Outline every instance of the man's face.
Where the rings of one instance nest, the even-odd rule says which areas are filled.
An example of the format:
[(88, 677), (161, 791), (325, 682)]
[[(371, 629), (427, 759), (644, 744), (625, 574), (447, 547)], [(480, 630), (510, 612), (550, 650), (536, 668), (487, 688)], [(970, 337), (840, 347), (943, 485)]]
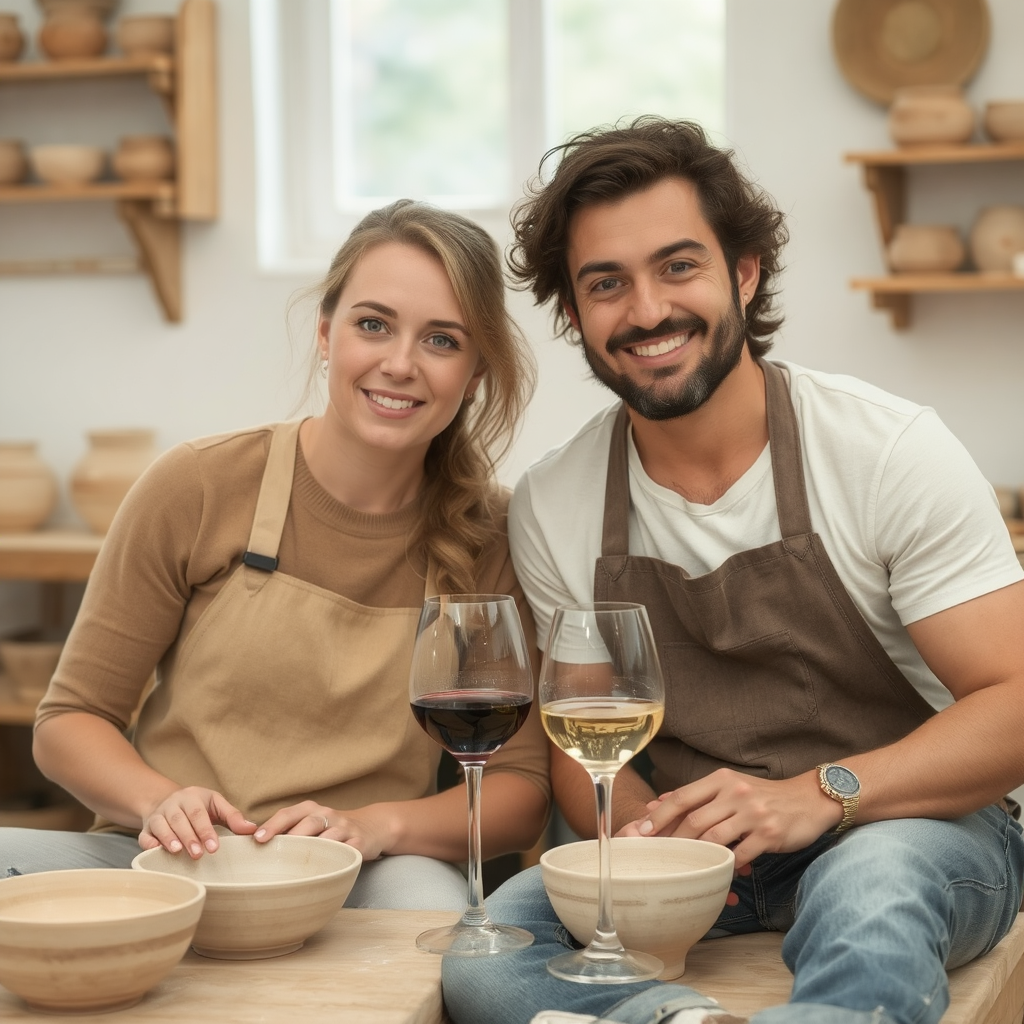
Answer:
[(757, 285), (758, 259), (740, 258), (735, 275), (731, 275), (714, 232), (701, 213), (694, 185), (682, 178), (665, 178), (646, 190), (617, 201), (586, 206), (574, 215), (569, 231), (568, 266), (574, 289), (585, 355), (594, 375), (645, 419), (664, 420), (688, 414), (704, 404), (740, 361), (744, 346), (743, 308)]

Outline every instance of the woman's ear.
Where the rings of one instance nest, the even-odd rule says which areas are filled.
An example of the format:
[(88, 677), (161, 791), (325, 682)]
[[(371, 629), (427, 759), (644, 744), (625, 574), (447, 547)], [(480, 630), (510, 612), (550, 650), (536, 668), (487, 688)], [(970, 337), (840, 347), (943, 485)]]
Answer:
[(321, 315), (318, 322), (317, 331), (317, 345), (319, 350), (320, 360), (327, 360), (329, 357), (329, 340), (331, 320), (325, 316)]

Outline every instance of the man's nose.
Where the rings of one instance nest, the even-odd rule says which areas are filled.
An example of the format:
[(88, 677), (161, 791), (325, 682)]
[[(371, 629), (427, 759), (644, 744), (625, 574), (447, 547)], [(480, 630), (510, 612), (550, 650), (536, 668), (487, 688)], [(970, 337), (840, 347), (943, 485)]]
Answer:
[(628, 314), (628, 322), (634, 326), (650, 330), (671, 316), (672, 308), (667, 296), (656, 282), (641, 279), (634, 282)]

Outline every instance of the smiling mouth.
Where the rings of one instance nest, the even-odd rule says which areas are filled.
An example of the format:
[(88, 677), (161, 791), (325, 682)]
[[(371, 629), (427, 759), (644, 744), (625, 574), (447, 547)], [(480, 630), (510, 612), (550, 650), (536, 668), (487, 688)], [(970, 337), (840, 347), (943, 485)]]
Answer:
[(663, 355), (680, 348), (690, 340), (693, 332), (687, 332), (663, 340), (658, 343), (634, 345), (628, 349), (632, 354), (643, 357), (649, 357)]
[(393, 410), (404, 410), (424, 403), (408, 399), (395, 399), (370, 391), (364, 390), (364, 394), (373, 402), (385, 408)]

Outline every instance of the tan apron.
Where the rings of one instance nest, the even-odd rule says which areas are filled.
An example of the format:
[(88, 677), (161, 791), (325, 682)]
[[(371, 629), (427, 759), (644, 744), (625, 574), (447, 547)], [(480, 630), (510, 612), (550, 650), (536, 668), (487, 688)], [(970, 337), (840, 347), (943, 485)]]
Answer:
[[(218, 791), (258, 823), (280, 808), (309, 797), (333, 808), (352, 808), (376, 801), (414, 799), (435, 791), (440, 749), (416, 724), (409, 707), (408, 678), (419, 608), (370, 608), (276, 570), (277, 554), (291, 496), (299, 422), (275, 426), (246, 556), (184, 641), (163, 663), (162, 679), (142, 711), (134, 742), (151, 767), (184, 785), (201, 785)], [(428, 572), (426, 594), (434, 594), (433, 573)]]
[(895, 666), (858, 611), (832, 565), (820, 537), (811, 528), (796, 417), (782, 369), (762, 361), (766, 385), (768, 429), (781, 540), (731, 556), (713, 572), (692, 578), (680, 567), (652, 558), (629, 555), (628, 417), (623, 406), (614, 426), (608, 467), (601, 557), (595, 565), (594, 599), (640, 602), (647, 606), (665, 677), (666, 713), (662, 729), (649, 748), (658, 793), (682, 785), (723, 766), (770, 779), (793, 777), (819, 764), (888, 744), (902, 738), (935, 712)]

